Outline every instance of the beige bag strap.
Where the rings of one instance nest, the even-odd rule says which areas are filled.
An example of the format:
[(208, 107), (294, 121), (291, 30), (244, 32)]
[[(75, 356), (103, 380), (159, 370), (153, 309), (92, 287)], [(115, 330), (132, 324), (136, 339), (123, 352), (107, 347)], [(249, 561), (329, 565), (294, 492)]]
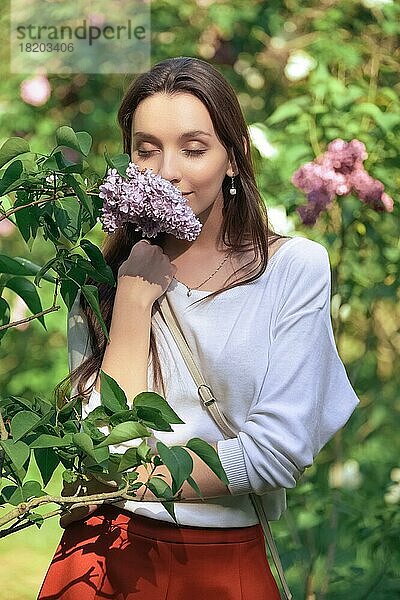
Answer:
[[(175, 340), (181, 352), (187, 366), (198, 388), (199, 395), (204, 405), (214, 419), (221, 430), (227, 438), (236, 437), (237, 433), (229, 424), (220, 410), (211, 389), (206, 383), (194, 360), (190, 349), (172, 310), (165, 292), (157, 301), (159, 305), (161, 313)], [(260, 497), (255, 494), (249, 494), (255, 510), (261, 524), (268, 547), (280, 579), (285, 595), (286, 600), (292, 600), (292, 595), (287, 584), (278, 552)]]

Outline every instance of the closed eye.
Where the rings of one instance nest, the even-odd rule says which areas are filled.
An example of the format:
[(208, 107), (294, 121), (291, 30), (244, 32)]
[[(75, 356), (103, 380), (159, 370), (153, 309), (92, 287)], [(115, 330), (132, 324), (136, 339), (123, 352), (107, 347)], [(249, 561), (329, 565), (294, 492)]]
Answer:
[[(184, 152), (186, 152), (189, 157), (194, 157), (199, 156), (205, 153), (207, 151), (205, 150), (184, 150)], [(137, 150), (138, 156), (139, 156), (145, 159), (151, 156), (155, 151), (149, 151)]]

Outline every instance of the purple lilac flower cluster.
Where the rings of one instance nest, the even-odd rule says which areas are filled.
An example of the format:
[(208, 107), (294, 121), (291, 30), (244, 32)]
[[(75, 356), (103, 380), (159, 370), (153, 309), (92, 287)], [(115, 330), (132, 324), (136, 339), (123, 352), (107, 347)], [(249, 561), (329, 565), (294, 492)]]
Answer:
[(202, 225), (188, 205), (186, 199), (177, 188), (161, 176), (153, 174), (150, 169), (141, 170), (135, 163), (130, 162), (127, 168), (125, 177), (120, 176), (116, 169), (108, 169), (104, 182), (99, 187), (100, 191), (99, 195), (104, 201), (100, 219), (104, 231), (110, 234), (127, 222), (136, 223), (135, 231), (142, 231), (143, 235), (150, 238), (161, 232), (169, 233), (180, 239), (195, 240), (200, 233)]
[(355, 193), (361, 201), (367, 204), (376, 211), (382, 211), (393, 212), (393, 200), (385, 193), (383, 184), (369, 175), (362, 164), (368, 156), (365, 145), (357, 139), (346, 142), (338, 137), (328, 145), (327, 151), (312, 161), (301, 166), (293, 175), (291, 180), (294, 185), (306, 194), (308, 201), (306, 205), (300, 206), (297, 210), (303, 223), (307, 225), (314, 225), (320, 213), (330, 207), (335, 195), (342, 196)]

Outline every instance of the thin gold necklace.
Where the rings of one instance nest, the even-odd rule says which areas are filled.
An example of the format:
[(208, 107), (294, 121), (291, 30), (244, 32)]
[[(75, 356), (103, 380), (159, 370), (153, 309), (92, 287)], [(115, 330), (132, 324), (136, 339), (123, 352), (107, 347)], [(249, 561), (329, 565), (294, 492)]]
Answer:
[(206, 280), (202, 282), (199, 286), (191, 288), (179, 280), (175, 277), (173, 278), (178, 282), (183, 284), (187, 289), (187, 296), (189, 297), (191, 296), (192, 290), (196, 290), (206, 283), (212, 276), (214, 276), (217, 272), (223, 265), (229, 257), (230, 255), (230, 251), (223, 260), (219, 266)]

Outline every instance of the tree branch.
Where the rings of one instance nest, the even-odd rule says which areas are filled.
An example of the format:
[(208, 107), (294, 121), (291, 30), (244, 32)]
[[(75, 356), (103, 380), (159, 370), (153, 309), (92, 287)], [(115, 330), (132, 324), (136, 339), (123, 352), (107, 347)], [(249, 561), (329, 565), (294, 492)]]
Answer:
[(55, 503), (61, 506), (71, 504), (75, 508), (92, 504), (101, 504), (110, 499), (124, 499), (124, 495), (128, 492), (129, 486), (128, 482), (125, 487), (119, 490), (113, 492), (101, 493), (81, 497), (80, 502), (78, 495), (62, 497), (48, 495), (36, 498), (29, 501), (20, 503), (20, 504), (0, 518), (0, 527), (21, 516), (27, 513), (31, 510), (43, 504)]

